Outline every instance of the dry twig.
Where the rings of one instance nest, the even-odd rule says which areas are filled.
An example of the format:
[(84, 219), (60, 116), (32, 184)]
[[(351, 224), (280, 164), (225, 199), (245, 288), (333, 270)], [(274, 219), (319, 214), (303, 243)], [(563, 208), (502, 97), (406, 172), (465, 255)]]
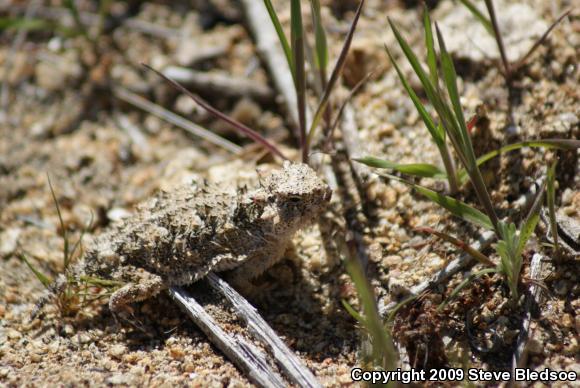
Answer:
[(532, 258), (530, 266), (530, 278), (532, 281), (530, 286), (529, 293), (526, 298), (525, 310), (523, 318), (522, 327), (521, 331), (518, 337), (516, 349), (512, 361), (512, 376), (515, 376), (515, 368), (521, 368), (525, 366), (527, 358), (526, 346), (530, 338), (531, 311), (534, 306), (538, 306), (540, 302), (542, 288), (537, 283), (540, 277), (542, 269), (542, 262), (544, 258), (541, 254), (537, 253)]
[(322, 387), (312, 373), (304, 366), (300, 360), (284, 343), (274, 331), (258, 313), (252, 305), (223, 280), (213, 273), (210, 273), (207, 277), (207, 281), (211, 287), (225, 297), (234, 307), (235, 312), (239, 318), (245, 322), (252, 333), (258, 339), (269, 349), (278, 363), (290, 379), (296, 384), (301, 387)]
[(170, 295), (174, 300), (189, 316), (208, 337), (216, 347), (217, 347), (239, 368), (244, 371), (252, 382), (262, 387), (284, 387), (287, 385), (279, 374), (272, 370), (266, 360), (266, 356), (255, 347), (240, 338), (235, 338), (227, 334), (218, 324), (190, 294), (180, 287), (171, 287), (168, 291)]

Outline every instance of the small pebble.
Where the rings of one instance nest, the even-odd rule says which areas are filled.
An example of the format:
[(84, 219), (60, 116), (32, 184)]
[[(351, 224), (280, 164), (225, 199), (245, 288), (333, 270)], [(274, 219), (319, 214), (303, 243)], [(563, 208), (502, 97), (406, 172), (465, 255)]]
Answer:
[(109, 353), (112, 356), (116, 358), (120, 358), (125, 354), (127, 350), (125, 346), (121, 344), (117, 344), (110, 348)]

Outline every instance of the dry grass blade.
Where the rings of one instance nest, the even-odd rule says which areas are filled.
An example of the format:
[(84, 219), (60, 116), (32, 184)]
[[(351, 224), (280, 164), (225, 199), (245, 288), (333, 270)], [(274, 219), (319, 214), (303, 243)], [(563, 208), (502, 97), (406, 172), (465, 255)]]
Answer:
[(312, 143), (316, 129), (327, 108), (331, 94), (338, 80), (344, 66), (352, 41), (362, 10), (365, 1), (361, 0), (355, 14), (353, 21), (350, 26), (348, 33), (336, 63), (322, 97), (320, 101), (309, 130), (307, 141), (306, 140), (307, 148)]
[(428, 227), (421, 227), (416, 229), (417, 231), (426, 233), (434, 235), (441, 239), (446, 241), (454, 245), (470, 255), (482, 264), (489, 267), (495, 268), (496, 264), (478, 250), (473, 248), (468, 244), (446, 233), (440, 232)]
[(299, 122), (299, 129), (300, 147), (302, 151), (302, 162), (308, 163), (308, 147), (306, 141), (306, 84), (304, 40), (304, 30), (301, 11), (300, 0), (291, 0), (291, 47), (293, 59), (294, 78), (297, 97), (297, 106)]
[(350, 91), (346, 99), (342, 102), (334, 120), (326, 136), (325, 144), (329, 144), (332, 140), (334, 133), (340, 122), (343, 114), (346, 108), (353, 98), (358, 92), (378, 70), (376, 69), (366, 74)]
[(227, 123), (256, 142), (261, 144), (273, 154), (283, 159), (287, 159), (277, 147), (272, 144), (262, 136), (253, 130), (224, 114), (216, 109), (200, 98), (196, 96), (181, 85), (167, 77), (165, 75), (146, 64), (142, 64), (145, 68), (153, 72), (177, 89), (191, 98), (199, 105), (215, 117)]
[(572, 10), (571, 9), (566, 11), (555, 20), (546, 31), (535, 43), (525, 55), (520, 59), (512, 67), (512, 71), (516, 71), (526, 64), (526, 63), (539, 46), (540, 46), (544, 43), (548, 36), (555, 27), (566, 17), (570, 14)]
[(224, 149), (236, 155), (240, 155), (242, 151), (241, 147), (190, 121), (128, 90), (118, 86), (113, 86), (113, 92), (114, 96), (151, 114), (161, 118), (170, 123), (187, 131), (188, 132)]
[(554, 250), (558, 253), (559, 249), (559, 245), (558, 236), (556, 215), (555, 206), (555, 178), (556, 172), (557, 160), (555, 160), (548, 169), (547, 175), (546, 198), (548, 209), (550, 228), (554, 245)]
[(511, 78), (512, 72), (508, 58), (506, 52), (502, 37), (497, 20), (494, 6), (492, 0), (484, 0), (487, 9), (489, 14), (494, 34), (498, 47), (500, 54), (501, 59), (504, 67), (504, 73), (508, 87), (511, 86)]

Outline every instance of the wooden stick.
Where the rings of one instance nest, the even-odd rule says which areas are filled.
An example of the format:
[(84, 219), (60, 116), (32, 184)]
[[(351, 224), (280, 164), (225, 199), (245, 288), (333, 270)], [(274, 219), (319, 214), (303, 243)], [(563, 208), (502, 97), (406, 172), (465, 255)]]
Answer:
[(261, 341), (271, 352), (279, 365), (290, 379), (297, 385), (301, 387), (321, 387), (321, 385), (316, 379), (312, 372), (303, 365), (301, 361), (285, 344), (267, 323), (259, 314), (254, 307), (226, 282), (213, 273), (210, 273), (206, 278), (210, 286), (217, 291), (223, 296), (233, 305), (235, 312), (240, 319), (246, 323), (249, 329), (257, 339)]
[[(410, 288), (409, 291), (411, 295), (418, 295), (430, 288), (431, 288), (445, 281), (462, 270), (467, 268), (476, 262), (470, 255), (464, 253), (457, 258), (451, 261), (431, 278), (422, 282), (421, 283)], [(480, 251), (491, 245), (495, 238), (495, 233), (492, 231), (485, 231), (480, 237), (472, 246), (475, 249)], [(396, 306), (397, 302), (393, 301), (387, 305), (380, 305), (380, 311), (382, 316), (386, 316), (392, 308)]]
[(116, 86), (113, 89), (113, 95), (118, 98), (166, 121), (176, 126), (181, 128), (194, 135), (204, 139), (237, 155), (242, 153), (242, 148), (239, 146), (192, 122), (154, 103), (149, 101), (142, 97), (122, 87)]
[(208, 337), (216, 347), (222, 351), (236, 366), (246, 373), (248, 377), (252, 382), (261, 387), (286, 387), (287, 385), (279, 374), (272, 370), (266, 361), (266, 356), (262, 353), (254, 346), (246, 342), (240, 338), (235, 338), (227, 334), (217, 323), (191, 295), (183, 289), (179, 287), (171, 287), (168, 291), (173, 300), (179, 305)]
[(529, 289), (529, 293), (526, 297), (525, 311), (524, 314), (521, 331), (518, 337), (517, 344), (512, 360), (512, 376), (515, 376), (515, 368), (523, 368), (527, 361), (527, 355), (526, 346), (531, 336), (530, 325), (532, 319), (531, 316), (531, 311), (534, 306), (538, 306), (540, 302), (542, 288), (534, 282), (540, 278), (542, 269), (543, 255), (536, 253), (532, 258), (530, 266), (530, 278), (532, 282)]

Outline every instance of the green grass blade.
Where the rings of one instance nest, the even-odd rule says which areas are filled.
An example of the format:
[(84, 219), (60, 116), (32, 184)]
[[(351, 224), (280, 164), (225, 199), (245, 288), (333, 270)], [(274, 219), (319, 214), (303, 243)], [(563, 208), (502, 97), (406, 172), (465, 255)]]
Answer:
[[(328, 65), (328, 51), (327, 40), (325, 31), (323, 27), (321, 15), (320, 4), (320, 0), (310, 0), (311, 6), (313, 23), (315, 31), (316, 62), (316, 64), (321, 74), (326, 74), (326, 69)], [(326, 81), (324, 75), (322, 82), (325, 83)]]
[(459, 0), (472, 14), (483, 26), (492, 37), (495, 37), (494, 32), (492, 24), (490, 20), (482, 13), (479, 10), (470, 0)]
[(419, 185), (412, 185), (419, 193), (448, 210), (455, 216), (479, 226), (490, 230), (494, 229), (493, 225), (489, 217), (483, 213), (461, 201), (455, 199), (451, 197), (443, 195)]
[(548, 169), (547, 176), (547, 183), (546, 196), (550, 226), (555, 251), (557, 252), (559, 249), (559, 243), (558, 238), (556, 217), (555, 206), (555, 178), (556, 172), (557, 160), (555, 160)]
[[(440, 48), (441, 67), (445, 84), (447, 89), (453, 110), (455, 114), (454, 123), (459, 125), (454, 125), (461, 140), (462, 149), (460, 151), (466, 156), (468, 156), (467, 160), (471, 161), (469, 157), (470, 152), (468, 148), (470, 144), (469, 135), (460, 101), (456, 80), (457, 76), (453, 62), (447, 50), (442, 36), (439, 29), (436, 24), (436, 30)], [(475, 158), (473, 158), (473, 162), (475, 163)]]
[(369, 156), (364, 158), (352, 159), (371, 167), (386, 169), (391, 169), (399, 172), (405, 174), (421, 177), (440, 179), (447, 179), (446, 173), (433, 165), (424, 163), (404, 164), (399, 164)]
[(292, 56), (292, 52), (289, 43), (283, 30), (282, 26), (275, 10), (270, 0), (264, 0), (264, 3), (277, 34), (281, 45), (292, 73), (293, 78), (295, 78), (294, 60)]
[(43, 30), (50, 31), (54, 30), (58, 27), (52, 22), (40, 19), (19, 18), (7, 17), (0, 17), (0, 30), (17, 30), (34, 31)]
[(359, 261), (356, 257), (356, 249), (351, 246), (347, 247), (349, 253), (346, 262), (346, 268), (354, 284), (364, 312), (365, 327), (371, 336), (373, 346), (373, 357), (377, 367), (382, 367), (388, 370), (394, 370), (398, 359), (398, 354), (395, 348), (391, 337), (387, 330), (383, 324), (379, 314), (374, 293), (370, 284)]
[(416, 94), (409, 84), (387, 46), (385, 46), (386, 51), (405, 89), (409, 95), (417, 110), (421, 118), (428, 130), (437, 146), (440, 147), (444, 145), (445, 141), (445, 137), (443, 128), (436, 125)]
[(431, 81), (436, 89), (438, 86), (438, 82), (437, 61), (433, 36), (432, 27), (431, 21), (428, 8), (425, 2), (424, 4), (424, 10), (423, 19), (425, 34), (425, 42), (427, 50), (427, 63), (431, 77)]
[(307, 143), (307, 145), (311, 145), (314, 138), (315, 131), (326, 110), (332, 92), (342, 72), (347, 55), (351, 45), (352, 41), (362, 10), (365, 0), (361, 0), (357, 9), (338, 58), (325, 89), (316, 111), (309, 129)]
[(388, 174), (378, 174), (388, 178), (396, 180), (414, 188), (418, 193), (424, 196), (428, 199), (436, 203), (450, 212), (455, 216), (489, 230), (493, 230), (494, 227), (489, 217), (483, 213), (463, 202), (436, 192), (425, 187), (409, 182), (404, 179)]
[[(458, 142), (456, 130), (457, 125), (449, 107), (447, 105), (442, 96), (431, 82), (430, 78), (424, 70), (417, 57), (413, 52), (409, 45), (399, 32), (395, 24), (388, 18), (389, 23), (402, 50), (420, 81), (429, 100), (437, 112), (444, 127), (456, 149), (461, 145)], [(461, 153), (458, 153), (459, 158), (463, 157)]]
[(52, 280), (45, 275), (43, 274), (39, 271), (32, 265), (24, 254), (20, 253), (19, 252), (18, 256), (21, 260), (25, 262), (25, 263), (43, 285), (45, 288), (50, 289), (50, 285), (52, 284)]
[[(81, 249), (81, 255), (82, 253), (82, 243), (84, 236), (86, 233), (92, 226), (94, 220), (94, 216), (92, 212), (91, 211), (91, 216), (89, 221), (87, 224), (82, 230), (78, 240), (77, 240), (72, 249), (70, 253), (70, 257), (74, 257), (75, 253), (76, 253), (77, 249)], [(67, 269), (65, 266), (65, 270)]]
[(76, 26), (80, 32), (86, 39), (91, 40), (88, 30), (87, 26), (83, 23), (77, 6), (74, 0), (64, 0), (63, 5), (68, 9), (72, 16)]
[(446, 306), (455, 299), (461, 290), (478, 278), (487, 274), (498, 272), (498, 268), (489, 268), (482, 270), (475, 273), (471, 274), (465, 279), (455, 288), (447, 299), (438, 307), (437, 312), (441, 312), (445, 306)]
[[(479, 157), (476, 162), (477, 166), (479, 167), (488, 161), (501, 154), (504, 153), (520, 149), (524, 147), (554, 149), (562, 149), (571, 150), (580, 148), (580, 140), (570, 139), (545, 139), (539, 140), (526, 141), (510, 144), (485, 154)], [(467, 173), (465, 169), (459, 169), (458, 174), (461, 184), (465, 183), (467, 181), (468, 177)]]
[(345, 300), (341, 300), (343, 306), (352, 317), (360, 324), (364, 327), (366, 328), (368, 325), (368, 323), (364, 317), (357, 311)]
[(67, 231), (63, 220), (62, 215), (58, 201), (51, 182), (49, 174), (47, 172), (47, 178), (50, 190), (57, 212), (62, 232), (64, 246), (63, 249), (63, 262), (64, 268), (68, 268), (70, 263), (69, 246), (69, 241)]

